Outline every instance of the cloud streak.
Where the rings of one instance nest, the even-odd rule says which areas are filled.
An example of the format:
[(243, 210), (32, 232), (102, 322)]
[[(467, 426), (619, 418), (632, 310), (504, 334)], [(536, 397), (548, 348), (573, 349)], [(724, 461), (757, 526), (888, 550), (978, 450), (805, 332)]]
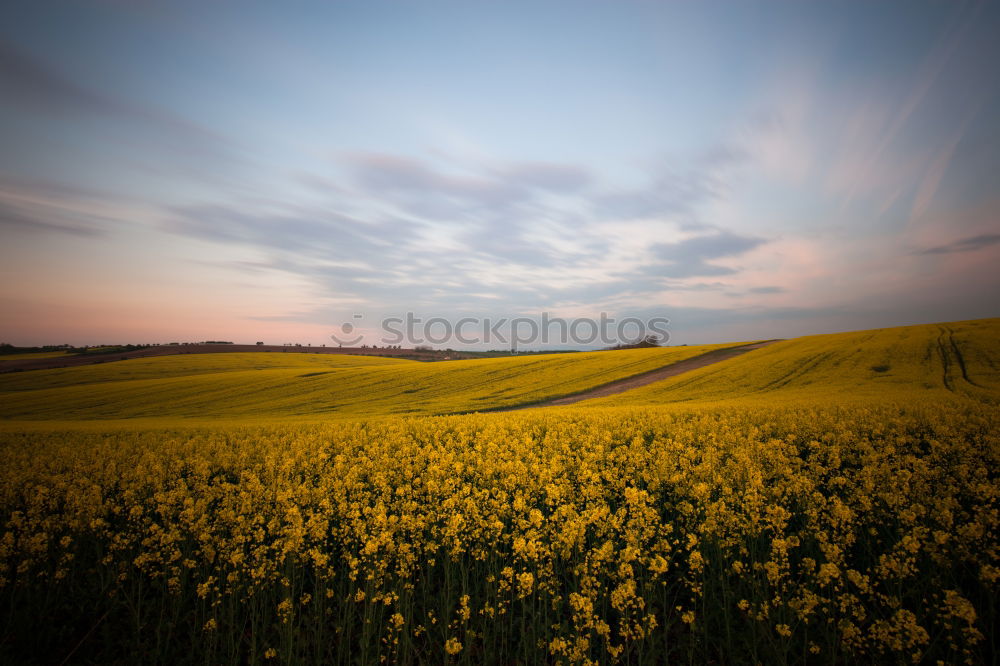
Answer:
[(24, 231), (34, 233), (50, 233), (63, 234), (83, 238), (94, 238), (106, 235), (109, 231), (109, 226), (120, 220), (127, 206), (111, 203), (98, 193), (58, 184), (13, 178), (0, 173), (0, 227), (10, 231)]
[(705, 204), (725, 198), (728, 193), (734, 170), (748, 162), (749, 157), (744, 150), (734, 145), (718, 144), (709, 149), (701, 158), (682, 168), (669, 165), (661, 166), (650, 173), (649, 182), (642, 187), (602, 193), (595, 200), (595, 209), (602, 218), (612, 220), (630, 220), (667, 217), (672, 218), (679, 217), (696, 226), (701, 223), (696, 213)]
[(641, 267), (641, 273), (670, 278), (686, 278), (731, 275), (740, 272), (735, 268), (716, 264), (711, 261), (737, 257), (764, 244), (765, 239), (741, 235), (726, 231), (720, 231), (712, 234), (696, 236), (674, 243), (657, 243), (649, 247), (657, 262)]
[(105, 235), (104, 230), (94, 226), (55, 222), (45, 216), (33, 213), (7, 203), (0, 200), (0, 228), (8, 231), (23, 230), (31, 232), (51, 232), (86, 238), (94, 238)]
[(997, 245), (1000, 245), (1000, 234), (983, 234), (961, 239), (947, 244), (931, 247), (917, 252), (917, 254), (924, 255), (934, 255), (973, 252)]
[(77, 83), (57, 69), (0, 39), (0, 92), (10, 104), (17, 104), (38, 112), (59, 116), (86, 114), (99, 117), (108, 117), (150, 128), (181, 142), (185, 150), (198, 154), (213, 153), (219, 156), (234, 157), (232, 144), (220, 135), (171, 112), (117, 97)]

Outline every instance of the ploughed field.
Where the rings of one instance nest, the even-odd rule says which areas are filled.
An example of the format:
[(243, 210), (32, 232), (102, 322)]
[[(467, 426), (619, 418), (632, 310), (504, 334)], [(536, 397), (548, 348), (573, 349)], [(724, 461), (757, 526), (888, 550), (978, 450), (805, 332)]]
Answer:
[(0, 623), (0, 660), (9, 663), (631, 663), (677, 660), (704, 663), (994, 662), (998, 657), (996, 596), (1000, 571), (1000, 319), (788, 339), (624, 392), (568, 405), (482, 413), (575, 395), (729, 345), (422, 363), (389, 358), (229, 353), (152, 358), (0, 375), (0, 591), (6, 610)]

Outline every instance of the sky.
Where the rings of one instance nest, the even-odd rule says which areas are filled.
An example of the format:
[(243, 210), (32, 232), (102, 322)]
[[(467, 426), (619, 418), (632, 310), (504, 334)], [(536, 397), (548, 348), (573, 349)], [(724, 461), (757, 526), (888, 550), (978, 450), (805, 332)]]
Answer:
[(808, 3), (603, 1), (464, 2), (405, 1), (237, 2), (3, 0), (0, 14), (0, 341), (21, 345), (227, 340), (328, 345), (345, 323), (377, 345), (385, 317), (457, 318), (668, 318), (671, 344), (722, 342), (1000, 316), (1000, 4), (955, 2)]

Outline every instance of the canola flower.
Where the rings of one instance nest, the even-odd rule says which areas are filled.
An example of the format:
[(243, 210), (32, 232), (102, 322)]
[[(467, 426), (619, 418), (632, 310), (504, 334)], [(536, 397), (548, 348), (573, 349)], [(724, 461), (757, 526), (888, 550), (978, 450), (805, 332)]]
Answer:
[(993, 405), (957, 397), (952, 401), (857, 404), (586, 408), (321, 424), (155, 430), (144, 432), (28, 432), (4, 435), (0, 456), (0, 588), (6, 609), (2, 655), (58, 662), (71, 650), (83, 661), (251, 663), (625, 663), (667, 660), (826, 663), (851, 661), (982, 662), (995, 658), (1000, 515), (1000, 416)]

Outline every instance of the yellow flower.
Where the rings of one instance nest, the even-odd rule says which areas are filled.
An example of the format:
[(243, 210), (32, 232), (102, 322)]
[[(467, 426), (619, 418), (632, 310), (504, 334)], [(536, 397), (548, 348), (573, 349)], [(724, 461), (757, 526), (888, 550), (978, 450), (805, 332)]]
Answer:
[(529, 595), (532, 591), (535, 579), (533, 574), (529, 572), (526, 572), (518, 575), (519, 596), (522, 597)]
[(291, 615), (293, 606), (291, 599), (287, 598), (278, 603), (277, 612), (282, 621), (283, 622), (287, 622), (290, 615)]

